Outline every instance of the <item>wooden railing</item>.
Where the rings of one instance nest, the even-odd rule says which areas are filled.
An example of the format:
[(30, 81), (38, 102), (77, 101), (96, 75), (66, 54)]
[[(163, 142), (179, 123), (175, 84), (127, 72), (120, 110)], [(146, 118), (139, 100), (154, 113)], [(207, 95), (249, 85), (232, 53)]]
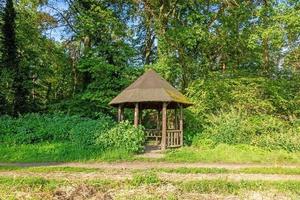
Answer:
[[(167, 130), (166, 141), (166, 147), (172, 148), (173, 147), (178, 147), (182, 146), (182, 131), (180, 130)], [(147, 140), (148, 139), (153, 139), (155, 140), (157, 144), (161, 142), (162, 136), (162, 131), (158, 129), (146, 129), (145, 131)]]
[(167, 135), (166, 142), (167, 142), (166, 146), (169, 147), (180, 147), (182, 144), (182, 135), (181, 137), (182, 131), (180, 130), (167, 130)]
[(161, 140), (162, 134), (161, 130), (157, 129), (147, 129), (145, 130), (146, 136), (146, 138), (149, 139), (155, 139), (155, 140), (157, 143)]

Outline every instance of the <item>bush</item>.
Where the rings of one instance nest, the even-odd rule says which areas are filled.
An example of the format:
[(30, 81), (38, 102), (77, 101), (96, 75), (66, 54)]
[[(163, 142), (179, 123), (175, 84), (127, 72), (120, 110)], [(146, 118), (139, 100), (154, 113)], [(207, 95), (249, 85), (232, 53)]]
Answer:
[[(217, 117), (221, 114), (223, 118), (225, 113), (229, 113), (230, 117), (234, 118), (227, 122), (226, 134), (232, 133), (233, 135), (229, 137), (235, 139), (231, 143), (242, 142), (244, 141), (249, 142), (248, 133), (241, 134), (239, 129), (249, 125), (248, 116), (250, 116), (255, 124), (255, 115), (263, 126), (268, 125), (262, 121), (270, 122), (267, 115), (280, 120), (273, 120), (282, 123), (290, 123), (290, 118), (300, 118), (300, 76), (296, 75), (291, 76), (273, 77), (272, 78), (247, 72), (241, 72), (230, 73), (224, 73), (214, 72), (205, 77), (193, 82), (187, 90), (188, 97), (195, 103), (185, 114), (186, 119), (185, 124), (185, 141), (190, 143), (195, 135), (201, 133), (210, 126), (213, 116)], [(238, 116), (234, 116), (232, 110), (244, 112)], [(233, 138), (236, 130), (240, 133), (241, 138)], [(260, 132), (258, 126), (256, 131)], [(260, 119), (263, 115), (263, 120)], [(239, 123), (246, 123), (244, 125)]]
[(117, 149), (121, 149), (130, 152), (139, 152), (144, 149), (143, 145), (145, 140), (145, 136), (144, 132), (141, 127), (137, 128), (134, 128), (132, 124), (131, 124), (127, 121), (125, 121), (120, 123), (114, 127), (110, 130), (102, 134), (100, 134), (98, 138), (96, 143), (100, 146), (105, 150)]
[(274, 150), (274, 149), (279, 150), (279, 149), (283, 149), (287, 151), (292, 152), (300, 151), (300, 136), (299, 132), (296, 132), (292, 129), (288, 129), (288, 130), (277, 133), (263, 135), (259, 137), (253, 139), (252, 143), (253, 145)]
[(104, 131), (106, 131), (109, 127), (113, 125), (113, 120), (107, 117), (102, 117), (97, 120), (94, 120), (86, 118), (82, 118), (78, 116), (50, 115), (31, 114), (27, 114), (18, 118), (7, 117), (0, 117), (0, 141), (5, 144), (9, 145), (24, 144), (32, 144), (44, 142), (71, 142), (84, 145), (88, 145), (93, 144), (96, 137), (95, 133), (99, 134)]
[(204, 127), (204, 131), (193, 139), (193, 145), (198, 146), (208, 146), (212, 147), (216, 144), (224, 143), (227, 144), (249, 144), (269, 149), (283, 149), (289, 151), (296, 151), (300, 150), (300, 136), (297, 131), (297, 127), (293, 127), (292, 125), (281, 119), (270, 115), (250, 115), (245, 112), (234, 110), (229, 111), (231, 112), (221, 112), (217, 115), (210, 115), (207, 119), (207, 123)]
[(300, 115), (300, 77), (296, 74), (285, 76), (277, 76), (269, 77), (247, 72), (240, 71), (233, 74), (229, 72), (225, 73), (213, 72), (204, 78), (194, 81), (187, 90), (190, 98), (195, 104), (185, 112), (185, 143), (192, 143), (197, 146), (205, 146), (208, 139), (212, 141), (211, 145), (223, 143), (228, 144), (249, 144), (269, 149), (283, 149), (289, 151), (295, 151), (299, 150), (299, 146), (300, 137), (299, 133), (300, 129), (299, 121)]
[(246, 118), (246, 114), (234, 110), (228, 113), (224, 112), (223, 112), (218, 115), (210, 115), (207, 120), (208, 122), (209, 123), (205, 125), (205, 128), (202, 134), (202, 138), (210, 139), (217, 143), (235, 144), (244, 143), (249, 144), (251, 141), (251, 136), (255, 130), (251, 130), (251, 128), (247, 122)]
[(96, 140), (99, 136), (100, 135), (110, 130), (110, 128), (114, 126), (115, 124), (111, 118), (103, 115), (99, 119), (95, 120), (88, 119), (84, 120), (80, 123), (75, 125), (70, 131), (70, 138), (71, 142), (76, 143), (82, 145), (91, 145), (95, 144)]
[(229, 111), (233, 108), (239, 110), (244, 110), (251, 114), (270, 114), (284, 116), (294, 115), (300, 118), (300, 90), (299, 92), (300, 84), (300, 76), (295, 75), (288, 78), (278, 77), (272, 78), (244, 72), (235, 72), (235, 74), (225, 73), (220, 73), (216, 72), (211, 74), (203, 79), (200, 79), (193, 82), (188, 89), (188, 95), (195, 104), (191, 109), (193, 113), (197, 115), (201, 118), (205, 117), (206, 113), (211, 114), (218, 113), (220, 110)]

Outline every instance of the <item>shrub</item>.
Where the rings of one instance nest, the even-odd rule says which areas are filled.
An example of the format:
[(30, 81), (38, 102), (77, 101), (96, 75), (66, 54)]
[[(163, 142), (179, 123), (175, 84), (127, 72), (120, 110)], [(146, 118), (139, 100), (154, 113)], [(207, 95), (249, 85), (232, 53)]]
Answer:
[(295, 131), (291, 129), (287, 129), (289, 130), (278, 132), (279, 133), (267, 134), (263, 135), (253, 139), (252, 144), (258, 146), (270, 149), (275, 149), (280, 150), (278, 149), (283, 149), (287, 151), (292, 152), (300, 151), (300, 136), (299, 132), (295, 132)]
[(77, 116), (51, 115), (28, 114), (18, 118), (14, 118), (5, 116), (0, 118), (0, 140), (5, 144), (11, 145), (22, 144), (31, 144), (45, 142), (61, 142), (70, 141), (77, 144), (88, 145), (92, 144), (96, 137), (95, 135), (107, 130), (113, 123), (112, 119), (103, 116), (97, 120), (94, 120)]
[(251, 140), (251, 136), (253, 133), (253, 131), (249, 125), (246, 120), (246, 114), (235, 110), (232, 110), (232, 111), (228, 113), (226, 112), (222, 112), (218, 115), (210, 115), (207, 120), (208, 124), (206, 125), (202, 135), (203, 138), (210, 139), (217, 143), (236, 144), (240, 143), (244, 143), (249, 144)]
[(193, 112), (198, 115), (204, 117), (207, 113), (211, 114), (219, 112), (221, 110), (228, 111), (233, 108), (239, 110), (245, 110), (249, 113), (254, 114), (272, 114), (288, 116), (293, 114), (300, 118), (300, 90), (299, 92), (300, 84), (300, 76), (296, 75), (288, 78), (280, 77), (271, 78), (254, 74), (247, 72), (235, 72), (235, 74), (225, 73), (217, 73), (212, 73), (206, 77), (193, 82), (188, 89), (188, 95), (195, 104), (192, 109)]
[[(300, 118), (300, 76), (296, 75), (288, 76), (275, 76), (271, 78), (266, 76), (258, 75), (253, 73), (240, 71), (233, 74), (229, 72), (225, 73), (214, 72), (206, 76), (191, 83), (187, 91), (187, 95), (195, 104), (185, 112), (185, 141), (189, 144), (192, 140), (193, 136), (203, 133), (204, 134), (214, 135), (214, 140), (223, 141), (230, 144), (241, 143), (249, 143), (253, 135), (249, 137), (249, 133), (260, 135), (269, 132), (276, 133), (289, 128), (290, 118)], [(216, 135), (212, 132), (217, 130)], [(222, 137), (223, 131), (225, 135)]]
[(96, 140), (99, 136), (99, 135), (103, 134), (108, 131), (111, 127), (115, 125), (115, 124), (111, 118), (106, 116), (100, 116), (102, 117), (97, 120), (95, 120), (87, 119), (75, 125), (70, 131), (70, 138), (71, 142), (76, 143), (82, 145), (91, 145), (95, 144)]
[(212, 147), (216, 144), (224, 143), (227, 144), (249, 144), (269, 149), (283, 149), (289, 151), (296, 151), (300, 150), (300, 136), (297, 131), (297, 126), (293, 127), (292, 125), (281, 119), (270, 115), (250, 115), (245, 112), (234, 110), (229, 111), (231, 112), (221, 112), (217, 115), (212, 115), (207, 118), (207, 123), (204, 127), (204, 131), (193, 139), (193, 145), (196, 146), (206, 147), (207, 146)]
[(136, 128), (131, 124), (127, 121), (125, 121), (120, 123), (108, 131), (98, 136), (96, 143), (100, 146), (105, 150), (114, 149), (121, 149), (130, 152), (137, 152), (141, 151), (144, 147), (143, 146), (145, 139), (144, 130), (143, 132), (142, 127)]

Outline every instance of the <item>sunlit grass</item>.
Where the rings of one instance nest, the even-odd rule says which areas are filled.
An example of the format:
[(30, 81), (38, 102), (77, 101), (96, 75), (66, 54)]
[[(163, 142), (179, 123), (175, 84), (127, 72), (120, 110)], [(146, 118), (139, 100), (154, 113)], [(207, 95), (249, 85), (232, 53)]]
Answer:
[(186, 147), (179, 149), (174, 150), (167, 152), (164, 161), (175, 162), (203, 162), (212, 163), (216, 162), (223, 163), (260, 163), (279, 164), (296, 163), (300, 163), (300, 152), (291, 153), (283, 150), (274, 150), (270, 151), (261, 148), (248, 145), (234, 145), (220, 144), (215, 147), (210, 148), (204, 147), (205, 148), (197, 147)]
[(39, 144), (29, 145), (5, 146), (0, 146), (0, 162), (57, 162), (80, 161), (110, 161), (129, 160), (133, 159), (133, 154), (126, 151), (117, 149), (110, 151), (104, 151), (100, 148), (92, 146), (83, 146), (77, 145), (70, 143), (43, 143)]

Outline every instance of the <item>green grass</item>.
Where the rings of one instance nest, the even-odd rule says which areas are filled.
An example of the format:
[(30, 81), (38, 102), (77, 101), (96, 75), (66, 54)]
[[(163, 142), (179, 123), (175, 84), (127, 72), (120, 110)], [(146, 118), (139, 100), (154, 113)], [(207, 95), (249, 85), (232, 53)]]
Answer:
[(93, 146), (87, 147), (82, 146), (70, 143), (43, 143), (39, 144), (29, 145), (7, 146), (0, 146), (0, 162), (57, 162), (80, 161), (115, 161), (126, 160), (126, 161), (134, 159), (133, 154), (122, 150), (105, 151), (105, 152), (98, 148)]
[(148, 185), (157, 185), (161, 183), (160, 179), (159, 178), (155, 172), (151, 171), (149, 172), (144, 172), (134, 173), (132, 180), (129, 181), (131, 185), (135, 186)]
[(226, 174), (230, 173), (234, 174), (238, 174), (242, 173), (247, 174), (272, 174), (293, 175), (300, 175), (300, 168), (294, 168), (274, 167), (263, 167), (247, 168), (235, 169), (215, 168), (189, 168), (184, 167), (180, 168), (167, 168), (153, 169), (153, 171), (158, 172), (174, 173), (183, 174)]
[(88, 172), (86, 173), (93, 172), (102, 172), (105, 170), (103, 169), (90, 168), (78, 167), (62, 167), (52, 166), (34, 167), (27, 167), (9, 166), (0, 166), (0, 171), (17, 171), (36, 172), (46, 172), (44, 173), (51, 172)]
[[(137, 175), (145, 174), (145, 172), (154, 173), (158, 173), (163, 172), (167, 173), (190, 174), (226, 174), (230, 173), (235, 174), (271, 174), (294, 175), (300, 175), (300, 168), (295, 168), (273, 167), (260, 167), (235, 169), (215, 168), (194, 168), (180, 167), (178, 168), (163, 168), (147, 170), (140, 170), (142, 169), (137, 170), (133, 169), (134, 170), (126, 169), (131, 172), (132, 172), (134, 176)], [(0, 171), (13, 171), (36, 172), (40, 173), (57, 172), (64, 172), (77, 173), (75, 172), (91, 173), (96, 172), (101, 173), (105, 173), (108, 169), (96, 168), (74, 167), (59, 167), (55, 166), (55, 167), (51, 166), (37, 167), (27, 167), (5, 166), (0, 166)], [(114, 169), (114, 171), (124, 171), (121, 169)]]
[(205, 146), (201, 147), (185, 147), (173, 150), (168, 150), (164, 158), (156, 159), (151, 159), (136, 157), (133, 153), (129, 153), (123, 150), (117, 150), (119, 149), (104, 152), (100, 149), (92, 146), (86, 147), (70, 143), (41, 143), (43, 144), (26, 145), (10, 146), (0, 145), (0, 162), (63, 162), (78, 161), (82, 162), (103, 161), (113, 162), (118, 161), (132, 161), (136, 160), (143, 161), (149, 161), (156, 162), (154, 161), (173, 162), (201, 162), (212, 163), (216, 162), (225, 163), (257, 163), (280, 164), (300, 164), (300, 152), (290, 153), (283, 150), (275, 150), (271, 151), (248, 145), (233, 145), (221, 144), (214, 147), (209, 147)]
[(63, 184), (67, 182), (65, 181), (53, 180), (49, 180), (44, 178), (38, 177), (30, 177), (18, 178), (4, 177), (0, 177), (0, 187), (3, 188), (13, 188), (16, 190), (20, 190), (20, 189), (25, 187), (30, 188), (40, 188), (44, 190), (50, 190)]
[(185, 174), (190, 174), (188, 173), (195, 174), (218, 174), (229, 173), (232, 171), (224, 168), (193, 168), (181, 167), (179, 168), (165, 168), (153, 169), (153, 171), (158, 172), (174, 173)]
[(242, 191), (261, 191), (276, 190), (282, 192), (290, 192), (295, 194), (300, 195), (300, 181), (242, 181), (238, 182), (223, 180), (203, 180), (199, 181), (192, 181), (188, 182), (180, 183), (180, 188), (185, 191), (188, 192), (211, 193), (230, 194), (234, 194), (238, 193)]
[(163, 161), (174, 162), (201, 162), (212, 163), (216, 162), (225, 163), (257, 163), (280, 164), (285, 164), (300, 163), (300, 152), (292, 153), (287, 152), (283, 150), (275, 150), (269, 151), (261, 148), (248, 145), (234, 145), (220, 144), (213, 148), (203, 147), (185, 147), (180, 149), (172, 150), (168, 151)]
[(240, 173), (257, 174), (275, 174), (292, 175), (300, 175), (300, 168), (287, 168), (275, 167), (271, 167), (261, 168), (257, 167), (255, 168), (246, 168), (235, 170), (231, 170), (234, 172)]
[(104, 191), (109, 189), (126, 188), (130, 187), (137, 188), (146, 185), (150, 185), (153, 187), (157, 187), (161, 185), (172, 184), (180, 190), (184, 192), (188, 192), (223, 194), (237, 194), (244, 191), (271, 191), (275, 190), (281, 192), (285, 192), (292, 193), (298, 196), (300, 195), (300, 181), (239, 181), (217, 180), (186, 181), (184, 182), (162, 182), (158, 179), (156, 175), (143, 176), (139, 175), (132, 181), (119, 181), (105, 180), (83, 181), (69, 181), (53, 180), (49, 180), (42, 178), (33, 177), (27, 178), (16, 178), (0, 177), (0, 187), (3, 191), (5, 189), (11, 192), (15, 191), (19, 191), (27, 188), (28, 189), (33, 192), (40, 191), (54, 191), (55, 189), (64, 185), (84, 184), (94, 186), (98, 190)]

